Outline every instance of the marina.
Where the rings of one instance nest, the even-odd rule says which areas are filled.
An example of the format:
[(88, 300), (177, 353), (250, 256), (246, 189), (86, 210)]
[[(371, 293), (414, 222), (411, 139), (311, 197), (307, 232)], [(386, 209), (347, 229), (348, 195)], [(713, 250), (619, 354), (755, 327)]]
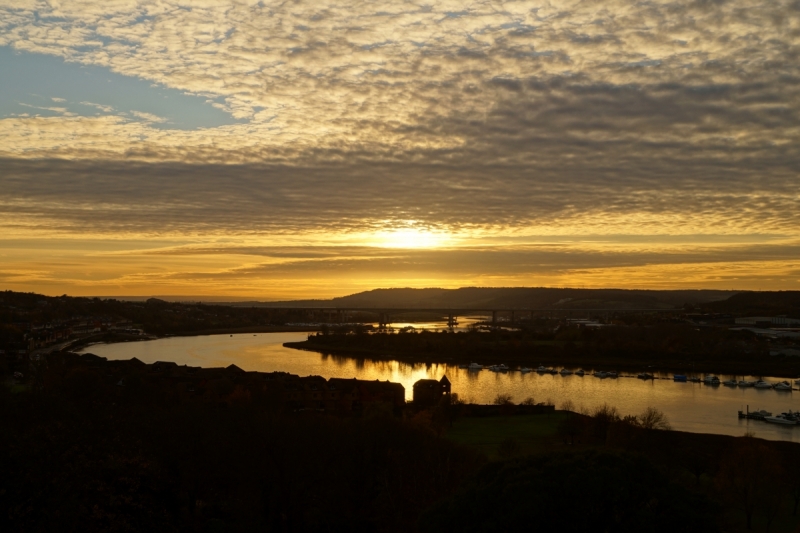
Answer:
[[(551, 402), (558, 408), (590, 411), (605, 404), (616, 407), (621, 414), (638, 414), (650, 406), (665, 412), (675, 430), (740, 436), (751, 431), (762, 438), (800, 442), (800, 428), (751, 418), (738, 418), (737, 411), (747, 412), (747, 406), (777, 414), (800, 411), (800, 395), (792, 380), (770, 376), (715, 376), (722, 381), (737, 380), (737, 387), (704, 382), (704, 375), (683, 375), (648, 369), (642, 372), (647, 378), (640, 378), (639, 373), (618, 372), (615, 379), (607, 370), (565, 367), (573, 374), (561, 373), (562, 367), (553, 368), (540, 365), (518, 368), (486, 367), (478, 360), (468, 364), (410, 364), (390, 359), (382, 360), (363, 359), (285, 348), (282, 343), (304, 340), (307, 333), (266, 333), (164, 338), (150, 341), (92, 345), (81, 350), (112, 359), (129, 359), (135, 357), (145, 362), (173, 361), (181, 365), (208, 367), (223, 367), (234, 364), (246, 370), (267, 372), (284, 371), (303, 376), (313, 375), (399, 382), (403, 385), (410, 401), (413, 384), (420, 379), (439, 379), (446, 374), (454, 390), (462, 399), (475, 403), (491, 404), (500, 393), (510, 395), (516, 404), (532, 397), (537, 402)], [(795, 390), (783, 390), (772, 387), (781, 382), (793, 383)], [(755, 386), (756, 382), (763, 382), (765, 388)]]

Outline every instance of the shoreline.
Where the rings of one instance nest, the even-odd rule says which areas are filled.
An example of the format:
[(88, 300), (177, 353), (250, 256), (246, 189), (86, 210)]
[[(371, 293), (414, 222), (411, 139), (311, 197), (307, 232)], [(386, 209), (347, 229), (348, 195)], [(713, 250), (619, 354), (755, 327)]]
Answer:
[[(635, 362), (627, 360), (591, 360), (584, 358), (560, 359), (562, 358), (539, 358), (535, 364), (530, 360), (495, 360), (498, 358), (488, 358), (484, 361), (475, 361), (485, 366), (503, 363), (513, 366), (540, 365), (560, 367), (618, 371), (683, 374), (714, 374), (736, 376), (766, 376), (790, 380), (799, 379), (800, 375), (773, 368), (766, 372), (753, 367), (751, 362), (738, 365), (732, 364), (699, 363), (692, 366), (687, 366), (678, 361), (664, 361), (648, 364), (652, 362)], [(412, 364), (444, 364), (451, 365), (468, 364), (472, 361), (458, 357), (447, 357), (430, 354), (411, 355), (385, 350), (378, 352), (366, 349), (350, 348), (334, 348), (305, 341), (283, 343), (284, 347), (300, 350), (334, 354), (357, 358), (364, 358), (382, 361), (390, 359)]]
[(257, 327), (229, 328), (220, 328), (207, 330), (173, 333), (161, 335), (131, 335), (107, 332), (74, 340), (59, 351), (70, 351), (79, 350), (94, 344), (116, 344), (130, 342), (142, 342), (177, 337), (187, 337), (221, 335), (229, 334), (286, 333), (316, 332), (320, 328), (308, 326), (261, 326)]
[[(531, 359), (519, 360), (488, 358), (484, 361), (476, 361), (484, 365), (504, 363), (514, 366), (539, 365), (575, 368), (581, 367), (599, 370), (609, 370), (633, 372), (647, 371), (651, 373), (706, 374), (715, 373), (720, 375), (741, 376), (766, 376), (792, 380), (800, 378), (800, 376), (777, 368), (759, 369), (748, 363), (721, 364), (700, 362), (691, 367), (680, 361), (649, 361), (637, 362), (610, 358), (599, 360), (578, 357), (568, 359), (540, 357), (534, 363)], [(140, 342), (175, 337), (187, 337), (221, 335), (269, 333), (288, 333), (317, 332), (320, 328), (311, 326), (261, 326), (257, 327), (224, 328), (159, 335), (142, 336), (128, 335), (108, 332), (76, 340), (64, 347), (61, 351), (77, 351), (94, 344), (115, 344), (129, 342)], [(409, 364), (445, 364), (449, 365), (470, 364), (471, 360), (458, 357), (443, 356), (430, 353), (420, 354), (412, 354), (383, 350), (379, 352), (367, 349), (333, 347), (311, 343), (307, 341), (282, 343), (284, 347), (292, 349), (339, 355), (354, 358), (372, 359), (378, 361), (395, 360)]]

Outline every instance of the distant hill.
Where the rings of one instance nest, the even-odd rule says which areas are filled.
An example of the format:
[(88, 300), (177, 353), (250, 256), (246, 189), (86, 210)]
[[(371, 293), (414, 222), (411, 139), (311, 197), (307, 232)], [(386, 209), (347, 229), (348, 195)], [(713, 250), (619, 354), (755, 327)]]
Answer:
[(377, 289), (328, 300), (303, 300), (260, 303), (263, 307), (307, 307), (420, 308), (548, 308), (573, 309), (601, 308), (620, 309), (669, 309), (681, 307), (685, 304), (700, 305), (727, 299), (737, 294), (737, 291), (699, 290), (638, 290), (604, 289), (542, 288), (488, 288), (469, 287), (456, 289), (427, 288), (423, 289), (402, 288), (394, 289)]
[(752, 316), (767, 316), (786, 315), (793, 318), (800, 318), (800, 291), (771, 291), (769, 292), (744, 292), (736, 294), (725, 300), (710, 302), (702, 307), (704, 307), (715, 312), (735, 314), (746, 314)]

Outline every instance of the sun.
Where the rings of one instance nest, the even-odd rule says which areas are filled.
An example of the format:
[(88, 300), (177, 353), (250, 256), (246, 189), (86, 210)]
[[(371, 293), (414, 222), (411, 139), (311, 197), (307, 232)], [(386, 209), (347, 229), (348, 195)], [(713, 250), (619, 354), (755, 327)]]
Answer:
[(402, 228), (382, 231), (375, 233), (373, 237), (375, 246), (390, 248), (409, 248), (413, 249), (428, 248), (435, 248), (443, 246), (450, 240), (447, 234), (440, 232), (434, 232), (424, 228), (405, 227), (407, 228)]

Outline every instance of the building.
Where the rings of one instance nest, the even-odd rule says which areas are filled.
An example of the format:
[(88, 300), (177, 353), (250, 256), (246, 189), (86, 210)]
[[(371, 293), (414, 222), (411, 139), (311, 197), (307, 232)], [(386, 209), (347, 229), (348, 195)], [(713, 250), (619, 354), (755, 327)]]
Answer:
[(451, 391), (451, 383), (447, 377), (443, 376), (441, 380), (429, 379), (418, 380), (413, 386), (413, 402), (415, 406), (425, 406), (438, 405), (445, 395), (449, 398)]

